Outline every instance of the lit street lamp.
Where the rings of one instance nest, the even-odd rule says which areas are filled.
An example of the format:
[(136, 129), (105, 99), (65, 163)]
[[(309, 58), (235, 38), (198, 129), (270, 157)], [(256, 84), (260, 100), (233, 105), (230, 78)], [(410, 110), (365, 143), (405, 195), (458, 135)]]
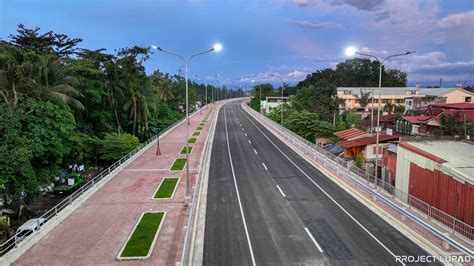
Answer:
[(415, 53), (415, 51), (408, 51), (404, 53), (391, 55), (380, 59), (376, 56), (357, 52), (356, 48), (352, 47), (346, 48), (345, 54), (348, 56), (354, 56), (355, 54), (370, 57), (375, 59), (379, 64), (379, 88), (377, 117), (376, 138), (376, 148), (375, 171), (375, 189), (377, 189), (377, 180), (378, 168), (379, 146), (380, 124), (380, 120), (381, 98), (381, 88), (382, 76), (383, 66), (385, 62), (389, 59), (394, 57), (403, 56)]
[(159, 51), (173, 55), (177, 57), (182, 60), (185, 65), (185, 69), (186, 77), (185, 75), (186, 97), (186, 121), (187, 119), (186, 128), (186, 141), (185, 139), (186, 147), (186, 197), (189, 197), (189, 163), (190, 165), (189, 158), (189, 145), (188, 141), (189, 137), (189, 107), (188, 103), (189, 99), (188, 94), (188, 65), (190, 61), (193, 57), (207, 53), (213, 51), (218, 52), (222, 50), (222, 44), (217, 43), (210, 49), (203, 51), (195, 53), (190, 56), (186, 59), (182, 56), (176, 53), (165, 50), (160, 47), (154, 46), (150, 46)]

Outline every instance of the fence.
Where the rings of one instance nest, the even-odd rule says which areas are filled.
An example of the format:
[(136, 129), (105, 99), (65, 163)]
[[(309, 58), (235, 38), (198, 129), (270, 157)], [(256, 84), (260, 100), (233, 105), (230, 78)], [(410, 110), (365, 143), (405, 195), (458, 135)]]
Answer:
[(448, 227), (448, 230), (453, 234), (459, 234), (467, 238), (472, 241), (474, 238), (474, 227), (469, 225), (450, 215), (404, 192), (398, 189), (392, 185), (364, 171), (356, 166), (349, 163), (341, 158), (336, 156), (284, 127), (272, 120), (249, 107), (243, 103), (244, 108), (250, 112), (254, 117), (258, 116), (260, 122), (264, 123), (280, 134), (284, 138), (291, 142), (295, 146), (304, 152), (311, 155), (316, 159), (326, 164), (330, 164), (335, 169), (343, 169), (353, 174), (352, 176), (375, 187), (375, 183), (380, 188), (379, 192), (389, 197), (394, 198), (409, 208), (414, 208), (417, 210), (429, 220), (434, 220)]
[[(138, 146), (133, 150), (97, 175), (82, 186), (82, 187), (71, 194), (55, 206), (39, 217), (37, 228), (43, 224), (46, 223), (54, 217), (60, 214), (61, 211), (73, 203), (78, 198), (97, 184), (101, 182), (104, 178), (121, 170), (124, 163), (135, 155), (146, 146), (153, 142), (162, 135), (172, 130), (185, 120), (186, 117), (179, 120)], [(19, 235), (17, 232), (15, 235), (0, 245), (0, 256), (4, 255), (9, 251), (16, 247), (17, 244), (21, 241), (25, 241), (33, 234), (27, 235)], [(191, 116), (195, 115), (197, 112), (196, 110)]]

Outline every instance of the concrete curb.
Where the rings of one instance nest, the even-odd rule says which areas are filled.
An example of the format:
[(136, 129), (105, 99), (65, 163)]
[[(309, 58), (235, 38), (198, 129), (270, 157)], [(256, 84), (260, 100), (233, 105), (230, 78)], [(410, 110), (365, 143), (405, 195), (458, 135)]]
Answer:
[(208, 148), (207, 155), (203, 163), (203, 176), (201, 181), (200, 192), (198, 198), (196, 212), (194, 219), (194, 223), (195, 225), (191, 239), (188, 265), (202, 265), (204, 244), (205, 226), (206, 213), (207, 199), (208, 183), (210, 163), (211, 156), (215, 131), (220, 108), (222, 107), (222, 103), (214, 110), (215, 112), (211, 127), (211, 131), (209, 133), (209, 139), (212, 140)]

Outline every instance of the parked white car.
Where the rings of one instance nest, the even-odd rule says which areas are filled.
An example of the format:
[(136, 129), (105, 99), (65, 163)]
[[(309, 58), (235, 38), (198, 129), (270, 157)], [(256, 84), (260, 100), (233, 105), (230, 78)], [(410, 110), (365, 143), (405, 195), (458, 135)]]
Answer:
[(29, 220), (23, 224), (17, 229), (15, 237), (15, 244), (17, 244), (23, 240), (34, 232), (40, 230), (41, 226), (45, 223), (46, 219), (44, 218), (35, 218)]

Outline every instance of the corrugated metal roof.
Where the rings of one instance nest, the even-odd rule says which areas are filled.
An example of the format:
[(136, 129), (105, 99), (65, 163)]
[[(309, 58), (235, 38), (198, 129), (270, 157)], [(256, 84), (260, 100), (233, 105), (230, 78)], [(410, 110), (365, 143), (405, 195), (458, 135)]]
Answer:
[(447, 162), (442, 163), (442, 171), (449, 175), (462, 180), (467, 181), (472, 184), (474, 184), (474, 145), (463, 141), (408, 141), (409, 144), (415, 147), (442, 159)]
[[(362, 146), (370, 144), (375, 144), (376, 142), (376, 134), (372, 136), (364, 137), (351, 140), (349, 140), (338, 142), (338, 145), (344, 148), (349, 148), (358, 146)], [(384, 134), (379, 136), (379, 143), (384, 141), (391, 140), (395, 140), (399, 138), (398, 136), (386, 135)]]
[(408, 121), (409, 122), (413, 124), (416, 124), (421, 123), (433, 117), (431, 116), (402, 116), (403, 119)]
[(334, 135), (344, 140), (349, 140), (367, 135), (369, 135), (369, 133), (363, 131), (355, 128), (352, 128), (341, 131), (335, 132)]

